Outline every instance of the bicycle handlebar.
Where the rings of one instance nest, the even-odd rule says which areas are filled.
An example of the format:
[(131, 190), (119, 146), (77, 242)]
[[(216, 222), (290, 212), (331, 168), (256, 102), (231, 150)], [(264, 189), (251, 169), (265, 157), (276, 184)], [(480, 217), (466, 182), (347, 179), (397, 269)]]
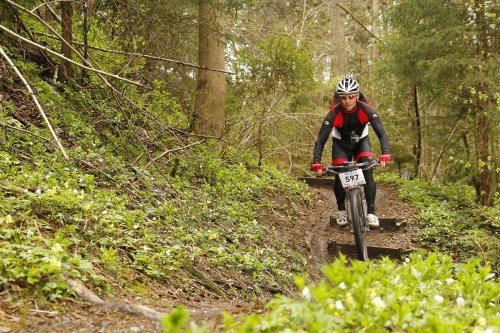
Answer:
[(367, 170), (381, 165), (381, 164), (375, 161), (371, 161), (360, 163), (358, 163), (354, 161), (352, 161), (344, 165), (334, 166), (330, 166), (323, 170), (323, 174), (326, 175), (339, 174), (343, 172), (350, 171), (358, 169)]

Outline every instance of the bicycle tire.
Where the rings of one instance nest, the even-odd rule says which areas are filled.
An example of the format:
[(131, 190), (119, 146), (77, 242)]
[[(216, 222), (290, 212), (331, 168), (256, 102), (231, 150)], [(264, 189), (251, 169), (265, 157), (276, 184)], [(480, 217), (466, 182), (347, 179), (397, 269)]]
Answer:
[(363, 191), (362, 187), (357, 189), (353, 189), (351, 193), (347, 195), (346, 199), (348, 220), (350, 221), (352, 226), (359, 260), (364, 261), (368, 261), (367, 247), (365, 237), (365, 222), (366, 214), (364, 209), (363, 200)]

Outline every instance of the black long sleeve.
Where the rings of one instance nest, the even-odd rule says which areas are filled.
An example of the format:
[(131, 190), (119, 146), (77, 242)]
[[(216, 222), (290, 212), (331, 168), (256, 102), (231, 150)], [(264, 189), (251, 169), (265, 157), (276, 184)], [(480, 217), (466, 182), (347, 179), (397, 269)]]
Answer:
[(373, 119), (370, 122), (376, 134), (379, 139), (381, 146), (381, 150), (383, 154), (389, 153), (390, 149), (390, 145), (388, 137), (384, 127), (382, 123), (378, 117)]
[(369, 118), (370, 123), (376, 134), (380, 142), (381, 146), (381, 150), (383, 154), (388, 153), (389, 153), (390, 149), (390, 145), (388, 136), (386, 131), (377, 113), (373, 110), (369, 108), (365, 108), (365, 112), (366, 112)]
[(319, 131), (317, 139), (315, 143), (314, 150), (313, 163), (320, 163), (324, 146), (332, 130), (333, 116), (332, 112), (329, 112), (325, 118)]

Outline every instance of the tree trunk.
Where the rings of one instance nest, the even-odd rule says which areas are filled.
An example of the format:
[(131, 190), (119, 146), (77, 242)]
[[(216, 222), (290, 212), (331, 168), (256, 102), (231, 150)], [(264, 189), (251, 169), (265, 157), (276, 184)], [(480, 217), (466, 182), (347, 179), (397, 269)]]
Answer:
[[(480, 186), (478, 178), (476, 174), (472, 174), (472, 181), (476, 194), (476, 199), (479, 203), (481, 197), (480, 192), (481, 194), (480, 187)], [(467, 158), (470, 162), (472, 159), (472, 154), (471, 156), (470, 146), (468, 142), (467, 133), (463, 132), (462, 134), (462, 138)]]
[(263, 128), (265, 119), (266, 109), (266, 104), (265, 104), (261, 111), (260, 116), (258, 122), (258, 128), (257, 132), (258, 138), (257, 136), (258, 152), (258, 156), (259, 154), (258, 161), (258, 166), (261, 167), (263, 158)]
[(441, 149), (439, 153), (433, 170), (431, 175), (430, 182), (434, 182), (433, 181), (438, 171), (445, 152), (447, 151), (448, 145), (458, 126), (461, 120), (462, 119), (458, 119), (455, 123), (451, 131)]
[[(72, 43), (72, 25), (73, 23), (72, 18), (73, 8), (72, 2), (66, 1), (61, 3), (61, 35), (68, 43)], [(61, 62), (60, 81), (64, 83), (68, 81), (71, 76), (71, 66), (68, 61), (62, 60)], [(71, 58), (72, 52), (71, 48), (66, 43), (62, 42), (61, 53), (68, 58)]]
[[(89, 57), (88, 52), (88, 36), (89, 26), (88, 21), (89, 5), (89, 1), (87, 0), (82, 1), (83, 11), (83, 54), (85, 61), (88, 61)], [(81, 84), (84, 85), (88, 80), (88, 74), (86, 70), (82, 68), (81, 80)]]
[[(490, 164), (491, 155), (489, 150), (492, 139), (491, 132), (492, 126), (490, 116), (490, 112), (494, 112), (494, 110), (489, 110), (490, 103), (488, 98), (482, 102), (480, 94), (487, 95), (488, 88), (484, 82), (480, 82), (477, 90), (478, 94), (475, 113), (476, 123), (476, 154), (479, 165), (479, 182), (480, 196), (479, 201), (482, 206), (489, 206), (493, 204), (493, 182), (495, 179), (495, 169)], [(474, 1), (474, 9), (476, 13), (477, 54), (477, 58), (481, 61), (485, 61), (488, 56), (489, 50), (485, 11), (485, 0)], [(493, 174), (490, 170), (493, 169)]]
[[(194, 129), (196, 133), (208, 135), (219, 136), (223, 134), (225, 121), (225, 100), (226, 82), (224, 73), (211, 71), (202, 69), (198, 69), (198, 79), (194, 115)], [(202, 0), (199, 6), (199, 65), (202, 66), (217, 69), (224, 69), (225, 65), (225, 38), (223, 34), (222, 0)]]
[[(380, 25), (379, 17), (380, 13), (379, 4), (379, 0), (372, 0), (371, 5), (372, 32), (375, 36), (379, 37), (379, 23)], [(372, 39), (372, 45), (371, 64), (376, 63), (379, 57), (379, 51), (378, 42), (376, 39)], [(376, 89), (376, 87), (373, 87), (370, 92), (370, 104), (374, 106), (377, 110), (378, 108)], [(371, 65), (369, 70), (370, 70), (371, 81), (375, 83), (375, 70), (373, 70), (373, 65)]]
[(415, 118), (417, 138), (417, 144), (415, 153), (416, 159), (416, 167), (415, 174), (421, 179), (421, 175), (422, 143), (423, 138), (422, 134), (422, 130), (420, 114), (418, 100), (418, 92), (416, 84), (414, 84), (413, 89), (414, 100), (415, 114)]
[[(373, 34), (378, 37), (379, 37), (379, 14), (380, 16), (379, 1), (377, 0), (372, 0), (372, 18)], [(378, 59), (379, 55), (379, 49), (376, 40), (373, 40), (373, 47), (372, 52), (373, 62), (374, 62)]]

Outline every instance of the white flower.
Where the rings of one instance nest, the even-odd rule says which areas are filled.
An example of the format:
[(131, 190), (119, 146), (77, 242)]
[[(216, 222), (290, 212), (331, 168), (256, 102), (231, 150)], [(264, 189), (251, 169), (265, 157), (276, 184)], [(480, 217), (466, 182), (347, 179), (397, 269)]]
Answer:
[(105, 211), (102, 211), (102, 215), (106, 215), (108, 213), (107, 210), (103, 210)]
[(59, 253), (63, 252), (63, 249), (61, 245), (62, 244), (56, 243), (51, 247), (51, 250), (55, 252), (55, 253)]
[(351, 293), (349, 292), (347, 292), (345, 298), (346, 304), (350, 306), (353, 306), (354, 304), (354, 299)]
[(303, 297), (309, 301), (311, 300), (311, 297), (309, 288), (306, 286), (302, 291), (302, 293), (301, 293)]
[(170, 249), (166, 249), (165, 252), (165, 253), (168, 257), (171, 253), (171, 250)]
[(346, 289), (346, 286), (344, 282), (342, 282), (337, 286), (341, 289)]
[(338, 301), (335, 302), (335, 308), (339, 310), (344, 310), (344, 306), (342, 302), (338, 300)]
[(447, 284), (448, 285), (452, 284), (455, 280), (452, 278), (448, 278), (445, 280)]
[(138, 229), (139, 225), (138, 227), (138, 224), (134, 224), (133, 227), (133, 229)]
[(456, 299), (457, 306), (461, 307), (465, 305), (465, 301), (463, 297), (461, 297), (461, 296)]
[(31, 230), (27, 230), (26, 233), (27, 237), (32, 237), (34, 234), (35, 233)]
[(79, 193), (80, 192), (76, 189), (73, 189), (73, 193), (74, 195), (78, 195)]
[(445, 300), (444, 299), (441, 295), (435, 295), (434, 298), (435, 301), (439, 303), (441, 303)]
[(411, 261), (409, 257), (406, 257), (405, 260), (406, 263), (410, 263), (410, 261)]
[(48, 261), (48, 264), (49, 262), (51, 268), (59, 270), (62, 266), (62, 262), (53, 257), (50, 257)]
[(494, 333), (494, 332), (491, 328), (487, 328), (484, 332), (485, 333)]
[(39, 188), (37, 188), (35, 192), (38, 196), (39, 195), (41, 194), (41, 189)]
[(379, 296), (375, 296), (377, 297), (373, 298), (372, 303), (374, 305), (376, 313), (377, 312), (382, 311), (386, 308), (386, 304)]
[(441, 286), (442, 285), (444, 284), (440, 281), (438, 280), (437, 279), (436, 283)]

